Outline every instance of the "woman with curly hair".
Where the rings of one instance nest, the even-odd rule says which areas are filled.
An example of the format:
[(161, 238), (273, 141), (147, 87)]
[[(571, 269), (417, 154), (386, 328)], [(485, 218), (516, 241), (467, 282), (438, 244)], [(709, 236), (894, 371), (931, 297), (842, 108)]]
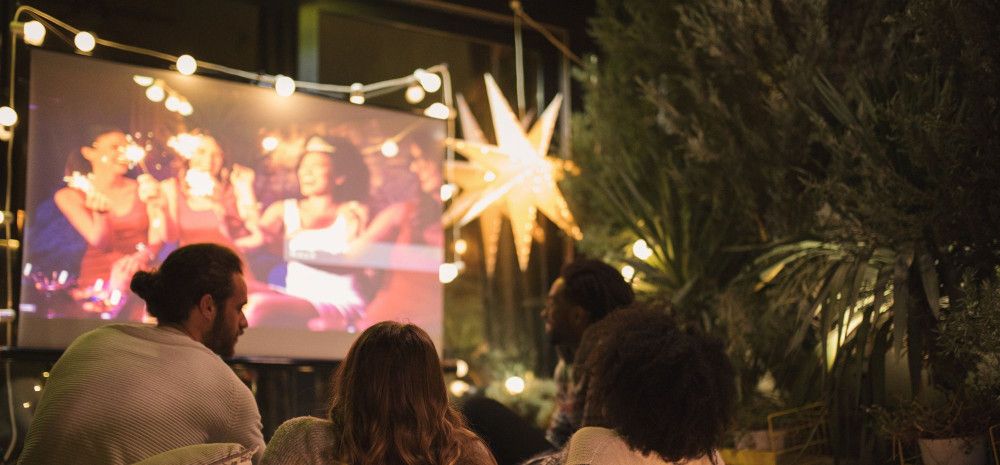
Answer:
[(574, 434), (562, 452), (528, 462), (534, 464), (597, 465), (630, 464), (661, 465), (671, 463), (723, 465), (716, 451), (730, 424), (736, 396), (733, 369), (719, 342), (702, 334), (680, 328), (659, 308), (631, 308), (615, 312), (590, 327), (577, 355), (581, 366), (590, 377), (582, 428)]
[(480, 439), (465, 427), (463, 419), (448, 403), (441, 367), (434, 345), (425, 331), (413, 325), (386, 321), (366, 329), (352, 346), (333, 378), (333, 395), (328, 419), (301, 417), (287, 421), (278, 428), (268, 445), (261, 465), (496, 465), (495, 460)]

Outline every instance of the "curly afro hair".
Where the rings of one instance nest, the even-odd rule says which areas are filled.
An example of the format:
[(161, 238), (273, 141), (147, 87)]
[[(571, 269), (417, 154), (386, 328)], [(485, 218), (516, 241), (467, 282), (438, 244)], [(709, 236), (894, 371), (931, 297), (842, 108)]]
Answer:
[(614, 312), (589, 328), (584, 340), (587, 347), (580, 346), (585, 358), (579, 359), (590, 378), (587, 396), (588, 416), (601, 426), (614, 429), (629, 446), (645, 454), (655, 452), (669, 463), (705, 456), (714, 457), (713, 452), (720, 444), (729, 426), (734, 410), (736, 391), (734, 372), (720, 342), (703, 334), (679, 328), (668, 315), (657, 309), (633, 307)]

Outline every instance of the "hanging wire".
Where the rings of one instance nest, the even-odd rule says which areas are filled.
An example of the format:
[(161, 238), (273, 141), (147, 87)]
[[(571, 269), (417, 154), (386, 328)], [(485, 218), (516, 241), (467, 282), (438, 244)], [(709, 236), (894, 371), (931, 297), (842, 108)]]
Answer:
[(565, 56), (581, 67), (584, 67), (584, 62), (561, 41), (557, 38), (546, 28), (543, 25), (532, 18), (525, 12), (519, 0), (511, 0), (510, 6), (516, 18), (523, 20), (526, 24), (540, 33), (548, 41), (554, 46)]

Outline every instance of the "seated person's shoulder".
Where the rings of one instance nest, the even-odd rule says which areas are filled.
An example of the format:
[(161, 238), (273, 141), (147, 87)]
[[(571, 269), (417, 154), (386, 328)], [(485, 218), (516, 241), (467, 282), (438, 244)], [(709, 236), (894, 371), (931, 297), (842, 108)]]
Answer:
[(496, 461), (491, 452), (484, 442), (474, 433), (468, 430), (464, 430), (468, 438), (464, 441), (462, 456), (458, 463), (462, 465), (496, 465)]

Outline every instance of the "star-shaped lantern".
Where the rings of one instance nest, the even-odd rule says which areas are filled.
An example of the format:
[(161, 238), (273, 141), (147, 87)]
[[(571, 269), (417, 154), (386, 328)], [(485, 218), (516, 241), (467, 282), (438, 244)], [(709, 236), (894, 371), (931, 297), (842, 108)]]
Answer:
[(497, 142), (494, 146), (487, 142), (464, 100), (459, 96), (459, 115), (465, 139), (447, 141), (453, 149), (468, 158), (469, 162), (453, 162), (448, 168), (448, 179), (460, 187), (461, 191), (444, 214), (444, 224), (464, 226), (478, 217), (483, 235), (487, 270), (491, 275), (495, 267), (502, 216), (510, 217), (518, 262), (522, 271), (527, 268), (537, 213), (540, 211), (560, 228), (576, 239), (581, 239), (582, 235), (556, 182), (561, 178), (566, 165), (564, 160), (547, 155), (562, 97), (557, 95), (527, 133), (520, 123), (492, 77), (487, 74), (485, 80)]

